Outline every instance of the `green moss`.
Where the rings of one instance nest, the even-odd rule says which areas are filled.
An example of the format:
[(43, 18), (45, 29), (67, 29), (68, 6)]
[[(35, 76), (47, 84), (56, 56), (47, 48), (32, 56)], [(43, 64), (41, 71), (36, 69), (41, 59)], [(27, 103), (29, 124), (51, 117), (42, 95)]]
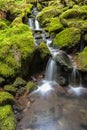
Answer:
[(26, 81), (21, 78), (22, 77), (17, 77), (13, 84), (14, 87), (17, 88), (24, 87), (26, 85)]
[(53, 42), (53, 44), (54, 46), (62, 48), (62, 47), (66, 47), (70, 48), (70, 47), (75, 45), (76, 44), (80, 41), (80, 39), (81, 33), (80, 35), (81, 31), (79, 29), (73, 28), (68, 28), (64, 30), (63, 31), (56, 35), (56, 37)]
[(46, 23), (49, 19), (55, 17), (55, 16), (59, 16), (61, 14), (61, 10), (57, 8), (54, 7), (56, 6), (48, 6), (50, 7), (45, 7), (38, 15), (38, 19), (42, 25)]
[(11, 103), (14, 101), (14, 98), (10, 93), (6, 92), (0, 92), (0, 105), (2, 105), (6, 104)]
[(48, 27), (49, 33), (54, 32), (61, 32), (59, 31), (63, 30), (63, 25), (62, 25), (57, 17), (53, 18), (52, 18), (50, 23)]
[(30, 92), (37, 88), (37, 87), (36, 83), (35, 83), (31, 81), (29, 81), (26, 86), (27, 93), (28, 92)]
[(45, 43), (41, 43), (38, 47), (38, 50), (42, 59), (43, 59), (48, 55), (50, 55), (50, 51), (46, 44)]
[(11, 24), (11, 26), (19, 26), (17, 25), (22, 23), (22, 18), (20, 17), (16, 17), (18, 18), (15, 18)]
[[(5, 77), (14, 77), (18, 74), (20, 73), (21, 69), (24, 64), (24, 61), (30, 63), (31, 59), (32, 59), (35, 48), (34, 40), (32, 34), (32, 33), (28, 26), (23, 24), (19, 24), (16, 26), (12, 26), (14, 27), (10, 28), (0, 31), (0, 75), (4, 76)], [(28, 59), (30, 60), (27, 60)]]
[(4, 90), (14, 95), (16, 92), (16, 88), (11, 85), (5, 85), (4, 88)]
[[(79, 7), (81, 6), (76, 6), (75, 8), (75, 6), (71, 9), (69, 9), (61, 14), (60, 16), (60, 20), (63, 25), (65, 26), (66, 23), (67, 27), (69, 23), (67, 22), (69, 22), (73, 23), (75, 19), (75, 22), (77, 20), (81, 20), (79, 21), (87, 19), (87, 7), (83, 6)], [(77, 7), (77, 8), (76, 9), (76, 7)]]
[(79, 53), (78, 52), (77, 60), (78, 68), (83, 71), (87, 71), (87, 47), (85, 47), (83, 51)]
[(5, 105), (7, 106), (0, 107), (0, 129), (3, 130), (15, 130), (16, 128), (16, 122), (17, 124), (15, 117), (14, 116), (14, 112), (13, 114), (12, 109), (10, 105)]

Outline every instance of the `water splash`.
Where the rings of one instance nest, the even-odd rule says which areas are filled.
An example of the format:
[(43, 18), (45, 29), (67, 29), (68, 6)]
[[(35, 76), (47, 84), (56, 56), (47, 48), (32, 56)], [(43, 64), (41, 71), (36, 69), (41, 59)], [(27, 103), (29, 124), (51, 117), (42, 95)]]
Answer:
[(78, 96), (80, 96), (87, 93), (87, 89), (82, 87), (83, 86), (77, 86), (75, 87), (74, 85), (74, 87), (70, 85), (69, 88), (68, 92), (71, 94)]

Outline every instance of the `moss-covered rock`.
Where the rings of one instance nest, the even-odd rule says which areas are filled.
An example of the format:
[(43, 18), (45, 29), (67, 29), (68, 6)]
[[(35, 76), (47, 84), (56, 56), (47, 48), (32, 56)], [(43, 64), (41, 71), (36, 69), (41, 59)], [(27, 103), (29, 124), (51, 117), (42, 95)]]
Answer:
[(26, 87), (27, 93), (28, 93), (36, 89), (37, 87), (36, 83), (35, 83), (31, 81), (29, 81), (25, 87)]
[(74, 26), (73, 22), (74, 23), (77, 25), (76, 21), (77, 22), (82, 20), (86, 20), (87, 18), (87, 7), (85, 6), (75, 6), (71, 9), (69, 9), (63, 12), (60, 16), (60, 20), (63, 25), (64, 26), (68, 26), (73, 25), (73, 28)]
[(7, 92), (0, 92), (0, 105), (9, 104), (10, 104), (14, 101), (14, 97), (9, 93)]
[(16, 128), (16, 122), (17, 124), (13, 111), (12, 113), (12, 109), (10, 105), (8, 105), (0, 107), (0, 130), (15, 130)]
[(61, 9), (55, 8), (55, 6), (49, 6), (45, 8), (38, 14), (38, 19), (40, 22), (40, 24), (44, 25), (49, 22), (50, 22), (50, 19), (54, 17), (59, 16), (61, 13)]
[(26, 81), (21, 78), (22, 77), (17, 77), (13, 84), (13, 87), (18, 88), (24, 87), (26, 85)]
[[(18, 24), (18, 26), (14, 26), (11, 28), (0, 31), (0, 75), (2, 75), (4, 77), (14, 77), (22, 72), (22, 74), (26, 75), (27, 72), (28, 74), (28, 69), (29, 69), (28, 65), (31, 61), (33, 56), (33, 54), (35, 50), (35, 46), (34, 41), (31, 30), (30, 30), (28, 26), (23, 24)], [(25, 67), (25, 72), (20, 70), (23, 70)], [(25, 64), (26, 62), (27, 64)], [(26, 67), (24, 66), (26, 65)]]
[(63, 30), (63, 26), (60, 22), (58, 17), (54, 17), (56, 18), (52, 18), (50, 23), (48, 27), (49, 34), (50, 33), (54, 32), (57, 33)]
[(50, 51), (46, 44), (47, 43), (42, 42), (38, 47), (38, 51), (42, 60), (43, 60), (48, 56), (50, 55)]
[(75, 28), (68, 28), (66, 29), (65, 29), (56, 35), (56, 37), (53, 42), (53, 45), (56, 47), (62, 48), (65, 47), (70, 48), (78, 43), (79, 43), (81, 34), (80, 35), (81, 31), (79, 29)]
[(16, 88), (11, 85), (5, 85), (4, 88), (4, 90), (14, 95), (16, 94)]
[(5, 84), (5, 79), (2, 77), (0, 77), (0, 84), (1, 86)]
[(76, 60), (77, 64), (79, 70), (86, 72), (87, 72), (87, 47), (85, 47), (83, 51), (79, 53), (78, 52), (78, 56), (76, 56)]

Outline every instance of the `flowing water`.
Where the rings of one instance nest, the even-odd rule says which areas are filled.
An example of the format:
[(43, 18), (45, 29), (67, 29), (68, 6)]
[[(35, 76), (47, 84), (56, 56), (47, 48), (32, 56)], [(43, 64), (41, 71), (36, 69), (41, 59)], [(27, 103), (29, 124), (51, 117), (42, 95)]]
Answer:
[[(82, 86), (79, 73), (77, 70), (75, 65), (73, 65), (73, 69), (71, 74), (70, 77), (69, 86), (68, 86), (65, 88), (61, 87), (55, 80), (57, 71), (57, 66), (55, 61), (51, 58), (50, 58), (47, 65), (46, 69), (45, 76), (44, 80), (40, 82), (37, 89), (29, 95), (29, 98), (33, 98), (34, 100), (34, 101), (31, 105), (23, 114), (24, 115), (22, 119), (19, 123), (17, 129), (18, 130), (87, 130), (87, 89)], [(60, 55), (60, 51), (58, 50), (53, 49), (55, 48), (50, 47), (50, 45), (52, 42), (51, 38), (46, 39), (44, 36), (44, 34), (42, 34), (42, 39), (45, 40), (54, 58), (58, 52)], [(37, 8), (33, 9), (33, 13), (36, 17), (38, 13), (36, 9)], [(40, 28), (37, 22), (35, 24), (38, 26), (33, 29), (37, 28), (37, 31), (39, 27)], [(31, 30), (32, 28), (32, 24), (28, 24), (31, 25)]]

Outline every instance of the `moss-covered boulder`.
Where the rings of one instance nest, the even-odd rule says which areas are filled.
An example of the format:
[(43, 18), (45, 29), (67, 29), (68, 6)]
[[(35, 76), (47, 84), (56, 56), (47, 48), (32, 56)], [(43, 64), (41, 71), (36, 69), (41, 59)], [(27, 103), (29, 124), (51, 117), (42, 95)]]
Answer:
[(87, 47), (85, 47), (83, 51), (79, 53), (78, 52), (78, 56), (76, 56), (76, 60), (77, 64), (79, 70), (86, 72), (87, 72)]
[(1, 77), (0, 78), (0, 82), (1, 88), (5, 83), (5, 78)]
[(18, 88), (24, 87), (26, 85), (26, 81), (21, 78), (22, 77), (17, 77), (13, 84), (13, 87)]
[(57, 33), (63, 30), (63, 26), (60, 22), (58, 17), (54, 17), (56, 18), (52, 18), (50, 23), (48, 27), (48, 28), (49, 33), (53, 33), (51, 32)]
[(12, 109), (10, 105), (5, 105), (7, 106), (0, 106), (0, 130), (15, 130), (16, 128), (16, 122), (17, 124), (13, 111), (12, 113)]
[(47, 43), (42, 42), (38, 47), (38, 51), (42, 60), (43, 60), (47, 57), (50, 56), (50, 51), (46, 44)]
[(38, 15), (38, 19), (40, 22), (40, 24), (44, 25), (49, 22), (50, 22), (50, 19), (54, 17), (59, 16), (61, 13), (61, 9), (55, 8), (55, 6), (47, 6), (49, 7), (45, 7)]
[(11, 28), (0, 31), (0, 75), (6, 78), (12, 77), (16, 77), (16, 75), (21, 74), (21, 75), (25, 75), (27, 74), (29, 70), (29, 65), (27, 65), (31, 62), (35, 49), (34, 39), (33, 38), (32, 33), (28, 26), (23, 24), (18, 24), (18, 26), (14, 26)]
[(10, 93), (6, 92), (0, 92), (0, 105), (10, 104), (14, 102), (14, 98)]
[(87, 18), (87, 7), (85, 6), (76, 6), (78, 5), (75, 6), (71, 9), (69, 9), (65, 11), (61, 14), (59, 18), (60, 18), (60, 20), (64, 27), (68, 26), (71, 27), (69, 26), (77, 27), (78, 25), (78, 29), (81, 25), (80, 26), (78, 22), (82, 20), (86, 20)]
[(26, 87), (27, 93), (28, 93), (36, 89), (37, 88), (37, 84), (31, 81), (29, 81), (25, 87)]
[(81, 31), (79, 29), (75, 28), (69, 28), (65, 29), (56, 35), (55, 39), (54, 39), (53, 44), (55, 47), (64, 48), (62, 47), (66, 48), (64, 47), (70, 48), (74, 46), (79, 43), (81, 35)]
[(10, 93), (14, 95), (16, 94), (16, 88), (11, 85), (5, 85), (4, 88), (5, 91)]

